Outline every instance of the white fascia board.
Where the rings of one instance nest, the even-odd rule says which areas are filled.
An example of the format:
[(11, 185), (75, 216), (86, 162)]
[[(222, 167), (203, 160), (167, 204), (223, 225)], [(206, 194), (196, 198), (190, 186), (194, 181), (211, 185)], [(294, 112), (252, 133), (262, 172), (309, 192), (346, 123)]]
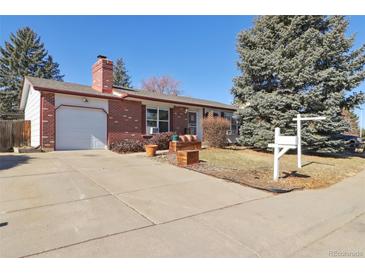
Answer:
[(22, 90), (22, 92), (20, 104), (20, 110), (24, 110), (26, 105), (30, 88), (31, 85), (29, 81), (25, 78)]

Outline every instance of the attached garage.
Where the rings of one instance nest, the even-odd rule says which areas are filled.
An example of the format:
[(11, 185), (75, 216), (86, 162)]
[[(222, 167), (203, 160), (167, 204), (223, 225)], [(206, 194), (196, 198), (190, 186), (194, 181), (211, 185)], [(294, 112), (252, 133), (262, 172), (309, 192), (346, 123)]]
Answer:
[(60, 106), (56, 112), (56, 149), (59, 150), (86, 149), (107, 149), (107, 114), (101, 109), (97, 109), (80, 107)]
[(88, 97), (74, 96), (62, 94), (55, 94), (55, 150), (71, 150), (94, 149), (107, 149), (107, 125), (108, 101), (103, 99)]

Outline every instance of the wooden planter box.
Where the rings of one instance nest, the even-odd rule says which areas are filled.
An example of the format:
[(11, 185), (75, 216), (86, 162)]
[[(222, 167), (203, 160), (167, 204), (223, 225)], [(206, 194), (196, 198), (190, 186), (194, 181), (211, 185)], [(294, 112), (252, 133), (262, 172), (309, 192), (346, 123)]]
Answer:
[(169, 152), (176, 152), (182, 150), (200, 150), (202, 145), (200, 141), (183, 142), (179, 141), (170, 141), (169, 144)]
[(177, 151), (177, 162), (178, 166), (185, 166), (197, 163), (199, 163), (199, 150), (179, 150), (181, 151)]

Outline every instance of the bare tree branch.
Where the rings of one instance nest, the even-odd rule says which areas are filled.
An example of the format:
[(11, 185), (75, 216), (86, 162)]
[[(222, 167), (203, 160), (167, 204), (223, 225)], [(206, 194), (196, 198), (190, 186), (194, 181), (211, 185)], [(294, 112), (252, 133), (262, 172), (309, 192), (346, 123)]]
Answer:
[(142, 89), (145, 90), (153, 92), (160, 93), (168, 95), (175, 95), (175, 96), (179, 95), (183, 92), (180, 88), (180, 82), (176, 80), (169, 76), (164, 75), (166, 76), (156, 77), (152, 77), (146, 80), (142, 80)]

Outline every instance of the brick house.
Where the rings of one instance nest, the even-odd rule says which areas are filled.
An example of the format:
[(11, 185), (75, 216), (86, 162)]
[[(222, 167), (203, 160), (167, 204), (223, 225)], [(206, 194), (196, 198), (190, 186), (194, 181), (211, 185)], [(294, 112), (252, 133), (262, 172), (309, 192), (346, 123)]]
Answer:
[(104, 56), (98, 56), (98, 61), (92, 66), (92, 85), (90, 86), (31, 77), (25, 77), (22, 90), (20, 107), (24, 112), (25, 120), (31, 120), (31, 146), (40, 147), (44, 150), (91, 149), (105, 149), (112, 143), (125, 139), (137, 138), (159, 132), (173, 131), (179, 134), (195, 134), (201, 139), (203, 134), (201, 124), (202, 118), (208, 114), (225, 117), (231, 121), (231, 129), (228, 133), (235, 137), (237, 130), (236, 123), (232, 116), (236, 108), (233, 106), (217, 102), (182, 96), (165, 95), (141, 90), (113, 86), (113, 63)]

